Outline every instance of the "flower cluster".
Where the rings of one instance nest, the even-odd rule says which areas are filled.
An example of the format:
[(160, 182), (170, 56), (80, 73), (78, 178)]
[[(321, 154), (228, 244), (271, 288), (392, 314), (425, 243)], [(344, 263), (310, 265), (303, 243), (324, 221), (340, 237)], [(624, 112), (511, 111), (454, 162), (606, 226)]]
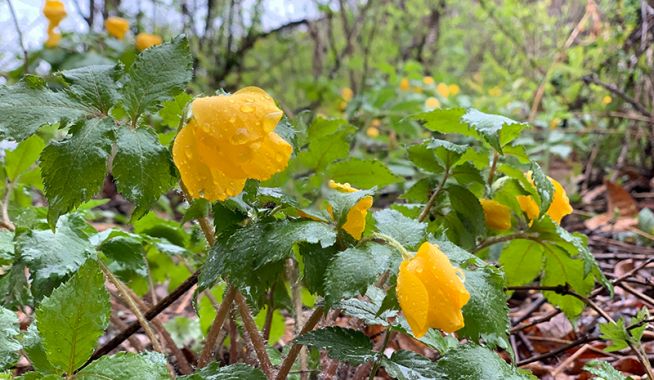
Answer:
[(43, 10), (43, 14), (48, 19), (49, 23), (47, 32), (48, 38), (45, 43), (46, 47), (50, 48), (58, 46), (61, 39), (61, 34), (55, 30), (66, 16), (67, 14), (63, 2), (59, 0), (46, 0)]

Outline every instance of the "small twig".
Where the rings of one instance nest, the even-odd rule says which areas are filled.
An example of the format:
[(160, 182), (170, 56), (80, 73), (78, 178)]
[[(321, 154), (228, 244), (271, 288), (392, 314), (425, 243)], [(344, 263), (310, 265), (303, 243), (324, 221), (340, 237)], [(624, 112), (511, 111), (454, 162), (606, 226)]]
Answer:
[[(300, 285), (298, 280), (299, 278), (298, 268), (293, 258), (290, 258), (287, 262), (287, 277), (291, 287), (291, 297), (294, 309), (295, 319), (295, 334), (298, 335), (303, 324), (302, 316), (303, 308)], [(300, 352), (299, 356), (300, 364), (300, 370), (304, 371), (308, 370), (308, 361), (306, 351), (307, 350), (303, 347)], [(304, 380), (306, 377), (306, 373), (300, 376)]]
[(29, 62), (28, 53), (24, 43), (23, 35), (19, 25), (17, 17), (11, 0), (7, 0), (7, 1), (14, 25), (18, 36), (19, 42), (23, 55), (23, 67), (24, 71), (23, 74), (28, 74), (29, 68)]
[(383, 353), (385, 349), (388, 344), (393, 333), (392, 331), (387, 330), (385, 333), (381, 346), (378, 350), (379, 354), (379, 356), (375, 362), (373, 366), (369, 376), (369, 380), (374, 380), (375, 376), (377, 372), (381, 366)]
[[(145, 350), (145, 349), (137, 337), (136, 337), (132, 335), (128, 339), (129, 342), (137, 352), (141, 352)], [(122, 330), (126, 328), (127, 324), (121, 320), (118, 316), (112, 314), (110, 317), (110, 321), (117, 327)]]
[(600, 337), (596, 336), (585, 336), (574, 341), (568, 344), (562, 346), (545, 354), (534, 356), (516, 363), (516, 366), (520, 367), (530, 363), (543, 360), (557, 355), (562, 352), (574, 347), (587, 343), (595, 341), (600, 340)]
[(487, 183), (490, 185), (492, 185), (498, 161), (499, 161), (500, 156), (498, 152), (494, 150), (492, 163), (490, 168)]
[(198, 362), (198, 367), (202, 368), (208, 364), (212, 357), (218, 336), (225, 320), (227, 316), (235, 295), (236, 289), (230, 286), (227, 290), (219, 307), (206, 339), (204, 347)]
[[(275, 380), (284, 380), (288, 376), (289, 372), (293, 365), (300, 351), (303, 346), (299, 344), (294, 344), (289, 351), (287, 356), (283, 361), (280, 368)], [(300, 331), (300, 335), (304, 334), (312, 330), (320, 320), (322, 317), (324, 312), (324, 308), (322, 306), (318, 306), (314, 311)]]
[(274, 370), (269, 357), (266, 351), (266, 345), (258, 330), (257, 326), (252, 317), (250, 309), (241, 293), (236, 290), (235, 300), (245, 328), (249, 335), (260, 364), (262, 370), (268, 379), (272, 379), (274, 375)]
[(518, 239), (534, 240), (537, 241), (538, 233), (520, 232), (511, 234), (496, 236), (487, 239), (483, 241), (475, 247), (472, 251), (473, 253), (490, 246), (496, 244), (513, 240)]
[(639, 112), (643, 115), (647, 116), (650, 115), (650, 111), (645, 108), (644, 106), (621, 90), (616, 87), (615, 85), (603, 82), (598, 78), (596, 74), (593, 74), (582, 77), (583, 81), (587, 84), (592, 83), (600, 86), (604, 88), (614, 94), (618, 96), (631, 105)]
[(449, 176), (449, 167), (445, 172), (441, 181), (435, 190), (432, 194), (424, 208), (420, 214), (418, 220), (421, 222), (425, 221), (429, 215), (430, 211), (436, 200), (438, 196), (442, 190)]
[(1, 226), (11, 231), (15, 231), (15, 226), (12, 222), (9, 215), (8, 210), (10, 200), (13, 187), (13, 183), (7, 179), (5, 183), (5, 192), (1, 206), (2, 218)]

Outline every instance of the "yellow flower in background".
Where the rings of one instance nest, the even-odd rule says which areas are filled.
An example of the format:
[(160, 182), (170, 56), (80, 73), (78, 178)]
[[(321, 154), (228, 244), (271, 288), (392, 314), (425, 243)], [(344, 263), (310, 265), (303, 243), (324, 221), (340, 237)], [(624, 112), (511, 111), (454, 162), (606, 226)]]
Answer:
[(193, 198), (204, 198), (211, 201), (224, 200), (241, 192), (247, 179), (266, 180), (286, 168), (292, 152), (292, 146), (273, 131), (284, 113), (277, 107), (273, 99), (262, 89), (255, 87), (246, 87), (233, 94), (197, 98), (191, 103), (192, 118), (178, 134), (173, 145), (173, 156), (174, 162), (188, 191)]
[[(559, 225), (561, 221), (566, 215), (572, 214), (573, 210), (565, 190), (559, 182), (548, 176), (547, 178), (552, 184), (554, 188), (554, 192), (552, 202), (546, 213), (548, 215)], [(539, 207), (531, 196), (522, 195), (517, 197), (517, 200), (521, 208), (532, 222), (537, 218), (540, 212)], [(531, 173), (528, 173), (528, 180), (534, 185), (533, 181), (531, 177)]]
[(603, 105), (607, 105), (611, 103), (612, 101), (612, 97), (608, 95), (607, 95), (602, 98), (602, 103)]
[(399, 86), (402, 91), (406, 91), (409, 90), (410, 86), (410, 82), (408, 78), (402, 78), (402, 79)]
[(354, 94), (352, 89), (347, 87), (341, 89), (341, 97), (344, 101), (348, 102), (352, 99)]
[(49, 31), (57, 27), (60, 23), (67, 15), (63, 1), (55, 0), (46, 0), (43, 10), (43, 14), (49, 21)]
[(422, 94), (424, 92), (423, 88), (419, 87), (413, 87), (413, 92), (420, 94)]
[(135, 45), (138, 51), (142, 51), (150, 47), (161, 44), (163, 41), (161, 36), (152, 34), (143, 33), (139, 33), (135, 39)]
[(428, 85), (433, 85), (435, 82), (433, 78), (434, 77), (429, 76), (425, 76), (422, 81), (423, 81), (423, 84)]
[(367, 128), (366, 132), (367, 136), (371, 138), (375, 138), (379, 136), (380, 134), (380, 132), (378, 128), (374, 127), (370, 126), (372, 127)]
[(105, 27), (109, 35), (110, 35), (120, 40), (122, 40), (129, 29), (129, 23), (126, 19), (119, 17), (109, 17), (105, 22)]
[(494, 200), (486, 199), (480, 199), (480, 202), (483, 209), (486, 225), (490, 228), (496, 230), (506, 230), (511, 228), (511, 213), (509, 207), (506, 206)]
[(447, 98), (450, 94), (450, 90), (448, 85), (444, 83), (439, 83), (437, 86), (437, 93), (441, 96), (445, 98)]
[(455, 96), (460, 93), (460, 87), (456, 84), (451, 84), (448, 86), (449, 90), (449, 94), (453, 96)]
[[(348, 211), (345, 223), (341, 226), (347, 233), (357, 240), (361, 239), (362, 234), (365, 229), (367, 213), (372, 206), (373, 200), (372, 196), (367, 195), (363, 197)], [(349, 193), (359, 191), (359, 190), (353, 187), (348, 183), (338, 183), (330, 179), (328, 185), (330, 188), (341, 192), (345, 192)]]
[(550, 122), (549, 127), (551, 128), (549, 129), (554, 129), (558, 127), (560, 125), (561, 121), (561, 119), (557, 118), (553, 118)]
[(418, 338), (424, 336), (429, 328), (437, 328), (448, 333), (458, 330), (464, 326), (462, 311), (463, 306), (468, 302), (470, 295), (463, 285), (461, 270), (453, 266), (446, 255), (435, 245), (425, 241), (420, 247), (415, 257), (403, 260), (400, 265), (396, 290), (399, 303), (413, 333)]
[(46, 48), (52, 48), (58, 46), (61, 39), (61, 34), (52, 30), (48, 30), (48, 38), (45, 43)]
[(488, 90), (489, 95), (493, 97), (498, 97), (502, 95), (502, 89), (497, 86), (495, 86)]
[(430, 97), (425, 100), (425, 107), (428, 109), (434, 109), (440, 107), (441, 103), (440, 102), (437, 98), (433, 97)]
[(380, 119), (376, 118), (375, 118), (371, 120), (370, 124), (372, 127), (379, 128), (381, 125), (382, 124)]

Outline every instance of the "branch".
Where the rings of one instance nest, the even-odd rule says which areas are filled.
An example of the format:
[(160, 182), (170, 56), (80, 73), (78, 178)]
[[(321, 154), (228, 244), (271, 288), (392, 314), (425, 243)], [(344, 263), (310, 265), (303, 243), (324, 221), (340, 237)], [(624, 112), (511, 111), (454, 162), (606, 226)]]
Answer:
[[(284, 380), (288, 375), (303, 345), (299, 344), (294, 344), (290, 349), (288, 354), (282, 363), (278, 373), (274, 380)], [(303, 327), (299, 335), (305, 334), (313, 329), (323, 316), (324, 310), (322, 306), (318, 306), (313, 313), (309, 318)]]
[(23, 62), (24, 74), (27, 74), (29, 66), (28, 53), (24, 44), (23, 35), (18, 23), (17, 17), (11, 0), (7, 0), (7, 1), (14, 25), (19, 39), (19, 43), (23, 54)]
[(598, 78), (596, 74), (583, 76), (582, 80), (587, 84), (593, 83), (602, 87), (614, 94), (618, 96), (628, 103), (632, 105), (636, 110), (642, 114), (647, 116), (652, 113), (644, 107), (644, 106), (621, 90), (614, 85), (607, 83), (603, 82)]
[(204, 347), (198, 362), (198, 367), (201, 368), (207, 365), (213, 355), (215, 345), (221, 329), (227, 316), (235, 295), (236, 289), (230, 286), (225, 294), (224, 298), (217, 310), (216, 316), (205, 341)]

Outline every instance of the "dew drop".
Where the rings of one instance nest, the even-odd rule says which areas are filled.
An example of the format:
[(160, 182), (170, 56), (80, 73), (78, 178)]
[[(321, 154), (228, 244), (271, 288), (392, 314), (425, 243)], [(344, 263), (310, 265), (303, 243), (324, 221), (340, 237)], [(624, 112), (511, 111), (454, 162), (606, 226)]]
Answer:
[(229, 120), (229, 122), (233, 124), (234, 122), (235, 124), (236, 119), (235, 117), (231, 117)]
[(240, 110), (245, 113), (250, 113), (255, 111), (255, 107), (253, 106), (248, 105), (244, 105), (240, 107)]
[(241, 145), (247, 143), (249, 139), (249, 133), (247, 129), (245, 128), (240, 128), (236, 130), (235, 134), (230, 137), (230, 142), (233, 144), (237, 145)]

